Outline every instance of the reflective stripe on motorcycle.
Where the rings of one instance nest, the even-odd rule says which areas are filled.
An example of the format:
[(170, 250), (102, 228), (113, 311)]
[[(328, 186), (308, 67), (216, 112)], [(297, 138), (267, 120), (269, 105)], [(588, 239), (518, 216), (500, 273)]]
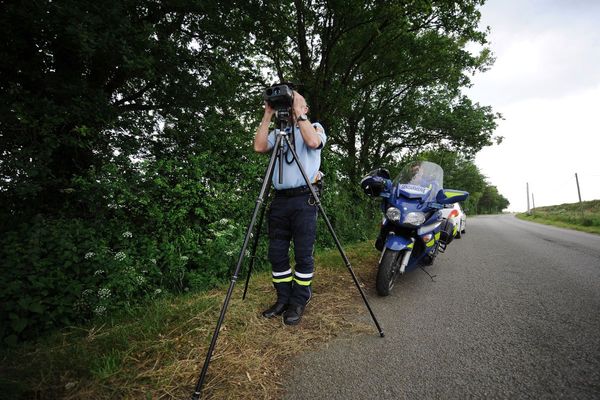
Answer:
[(458, 225), (455, 225), (453, 231), (453, 236), (456, 236), (458, 229)]
[(437, 232), (439, 233), (436, 233), (434, 237), (436, 239), (434, 240), (439, 240), (440, 238), (440, 236), (441, 232)]
[(444, 195), (445, 194), (447, 198), (450, 198), (463, 195), (465, 194), (464, 192), (460, 192), (444, 191)]
[(435, 240), (432, 240), (426, 243), (427, 248), (428, 247), (432, 247), (435, 243)]
[(414, 247), (414, 243), (410, 243), (412, 244), (408, 244), (406, 247), (410, 249), (412, 249)]

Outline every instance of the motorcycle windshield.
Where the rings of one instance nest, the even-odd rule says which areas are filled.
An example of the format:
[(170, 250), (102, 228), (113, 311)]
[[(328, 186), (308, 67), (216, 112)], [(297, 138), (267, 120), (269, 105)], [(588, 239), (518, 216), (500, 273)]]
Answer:
[(427, 201), (433, 201), (437, 193), (443, 186), (443, 171), (441, 167), (434, 163), (426, 161), (417, 161), (406, 165), (400, 172), (394, 181), (394, 187), (398, 189), (396, 195), (403, 195), (410, 198), (420, 197)]

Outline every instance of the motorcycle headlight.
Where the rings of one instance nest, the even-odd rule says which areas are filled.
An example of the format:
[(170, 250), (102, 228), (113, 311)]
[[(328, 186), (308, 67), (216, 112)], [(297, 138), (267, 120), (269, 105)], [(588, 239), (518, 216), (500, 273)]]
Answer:
[(407, 214), (406, 215), (403, 222), (404, 224), (408, 224), (416, 226), (422, 225), (425, 221), (425, 214), (421, 212), (411, 212)]
[(401, 217), (401, 212), (398, 208), (394, 207), (389, 207), (386, 212), (386, 216), (389, 220), (394, 221), (399, 221)]

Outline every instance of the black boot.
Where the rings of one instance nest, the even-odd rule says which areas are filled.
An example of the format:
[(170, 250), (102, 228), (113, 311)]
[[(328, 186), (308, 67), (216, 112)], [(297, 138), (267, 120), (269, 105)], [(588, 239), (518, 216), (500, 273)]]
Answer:
[(305, 306), (293, 304), (290, 304), (286, 310), (283, 315), (283, 320), (286, 325), (297, 325), (301, 320), (305, 307)]
[(288, 307), (288, 305), (283, 303), (276, 303), (266, 310), (262, 312), (262, 315), (266, 318), (271, 318), (275, 316), (281, 315)]

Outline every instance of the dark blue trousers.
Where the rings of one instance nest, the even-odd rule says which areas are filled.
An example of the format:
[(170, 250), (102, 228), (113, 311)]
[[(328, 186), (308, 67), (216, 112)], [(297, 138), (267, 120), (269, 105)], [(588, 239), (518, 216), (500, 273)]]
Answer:
[[(312, 292), (311, 286), (314, 270), (314, 260), (313, 256), (316, 233), (317, 207), (308, 203), (311, 198), (310, 192), (299, 196), (289, 197), (275, 195), (269, 209), (269, 243), (268, 258), (272, 265), (272, 273), (273, 283), (277, 293), (277, 303), (304, 305), (310, 300)], [(291, 239), (293, 240), (295, 264), (294, 270), (290, 267), (289, 251)]]

